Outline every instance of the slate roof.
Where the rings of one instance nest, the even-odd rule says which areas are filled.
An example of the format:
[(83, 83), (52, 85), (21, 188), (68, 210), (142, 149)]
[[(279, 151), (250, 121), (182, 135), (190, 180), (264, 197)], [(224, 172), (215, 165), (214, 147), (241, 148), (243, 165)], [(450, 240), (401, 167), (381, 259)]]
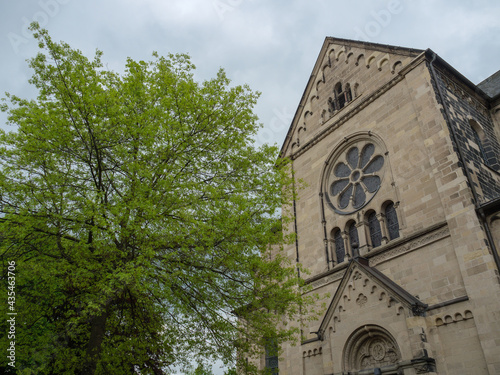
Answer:
[(477, 86), (491, 98), (495, 98), (500, 95), (500, 70), (495, 73), (481, 82)]

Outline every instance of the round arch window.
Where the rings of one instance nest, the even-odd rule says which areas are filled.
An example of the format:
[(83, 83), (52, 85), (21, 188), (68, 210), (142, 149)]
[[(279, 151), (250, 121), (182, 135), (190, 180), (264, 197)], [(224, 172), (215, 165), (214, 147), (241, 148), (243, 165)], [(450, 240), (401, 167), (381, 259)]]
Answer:
[(326, 200), (331, 208), (336, 212), (340, 214), (349, 214), (357, 211), (369, 203), (381, 187), (385, 169), (385, 159), (384, 150), (372, 139), (363, 139), (349, 143), (339, 151), (333, 154), (329, 162), (324, 179), (324, 183), (323, 188), (326, 196)]

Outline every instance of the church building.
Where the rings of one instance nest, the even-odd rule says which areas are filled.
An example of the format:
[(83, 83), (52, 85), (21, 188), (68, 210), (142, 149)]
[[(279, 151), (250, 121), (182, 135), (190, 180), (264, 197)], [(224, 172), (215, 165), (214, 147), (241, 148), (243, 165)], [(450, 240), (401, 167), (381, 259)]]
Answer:
[(261, 366), (281, 375), (428, 374), (500, 374), (500, 71), (476, 86), (430, 49), (421, 50), (328, 37), (324, 42), (282, 147), (281, 156), (291, 159), (295, 179), (305, 182), (293, 204), (294, 222), (290, 229), (297, 233), (297, 241), (285, 248), (287, 255), (310, 271), (304, 278), (312, 293), (319, 294), (326, 306), (319, 320), (301, 322), (301, 337), (297, 345), (283, 344), (279, 360), (271, 356), (262, 359)]

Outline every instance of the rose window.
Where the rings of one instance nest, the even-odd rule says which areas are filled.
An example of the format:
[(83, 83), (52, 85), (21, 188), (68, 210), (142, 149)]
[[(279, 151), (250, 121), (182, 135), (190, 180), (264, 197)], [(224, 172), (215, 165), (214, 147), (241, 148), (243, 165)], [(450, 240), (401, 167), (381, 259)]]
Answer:
[(350, 147), (336, 158), (332, 164), (332, 169), (327, 173), (325, 189), (328, 203), (332, 206), (335, 211), (342, 214), (348, 214), (356, 211), (360, 209), (370, 201), (380, 188), (384, 171), (384, 157), (382, 152), (374, 143), (361, 141)]

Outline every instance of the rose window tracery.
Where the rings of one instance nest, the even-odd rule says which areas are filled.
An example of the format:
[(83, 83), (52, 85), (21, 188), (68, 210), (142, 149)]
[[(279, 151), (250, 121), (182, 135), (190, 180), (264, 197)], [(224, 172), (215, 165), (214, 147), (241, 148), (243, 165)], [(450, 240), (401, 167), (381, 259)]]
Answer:
[(360, 347), (357, 357), (354, 358), (354, 366), (359, 370), (377, 367), (380, 367), (396, 363), (399, 359), (399, 354), (395, 345), (386, 339), (377, 336), (375, 339), (366, 340)]
[(401, 354), (399, 348), (394, 339), (389, 333), (382, 328), (374, 325), (366, 325), (357, 330), (348, 340), (344, 349), (344, 371), (358, 371), (397, 364), (401, 359)]
[(360, 209), (370, 201), (380, 188), (384, 173), (385, 158), (381, 148), (376, 145), (376, 143), (368, 141), (360, 141), (348, 147), (336, 157), (330, 165), (331, 169), (327, 172), (325, 189), (327, 196), (327, 200), (331, 207), (337, 212), (343, 214), (347, 214), (352, 213)]

